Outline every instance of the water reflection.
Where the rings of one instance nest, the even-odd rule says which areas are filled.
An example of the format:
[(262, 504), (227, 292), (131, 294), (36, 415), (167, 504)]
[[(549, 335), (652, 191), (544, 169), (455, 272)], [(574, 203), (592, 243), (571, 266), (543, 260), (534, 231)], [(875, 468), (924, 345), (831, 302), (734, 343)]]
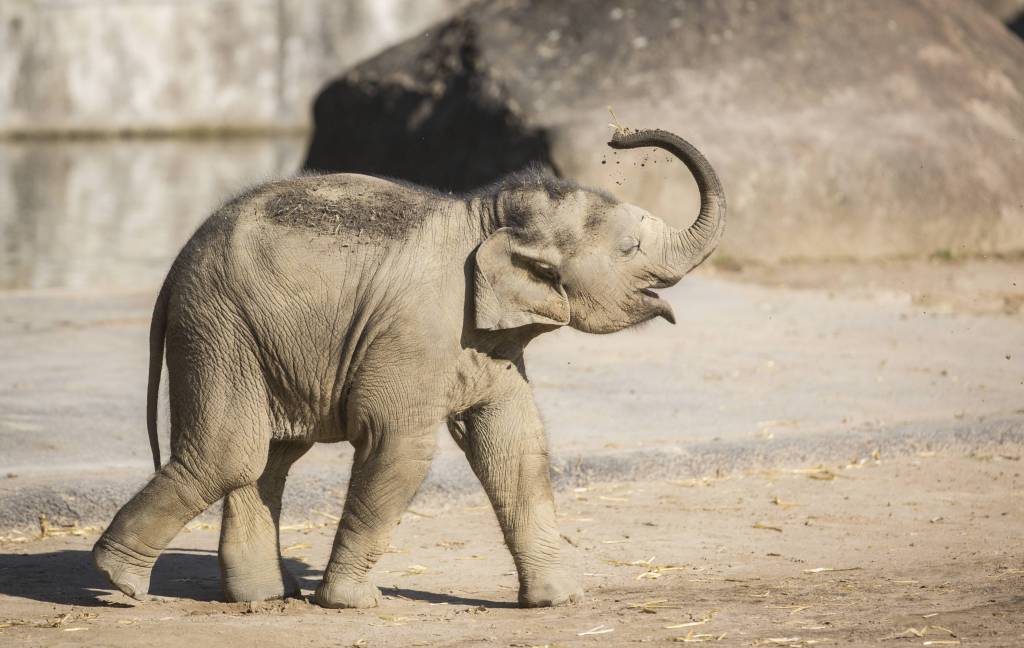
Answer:
[(257, 138), (204, 139), (121, 139), (78, 141), (0, 141), (0, 289), (70, 288), (87, 290), (148, 288), (159, 284), (175, 254), (203, 218), (223, 200), (250, 184), (294, 173), (300, 166), (306, 149), (304, 136), (272, 136)]

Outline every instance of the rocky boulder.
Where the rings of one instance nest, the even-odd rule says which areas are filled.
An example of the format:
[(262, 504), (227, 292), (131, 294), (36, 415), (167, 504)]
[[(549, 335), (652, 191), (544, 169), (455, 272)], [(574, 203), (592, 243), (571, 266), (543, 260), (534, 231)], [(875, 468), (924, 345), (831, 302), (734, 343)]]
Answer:
[(613, 152), (606, 147), (610, 104), (624, 126), (666, 128), (694, 142), (720, 171), (731, 206), (723, 255), (769, 261), (788, 258), (872, 257), (943, 252), (951, 255), (1024, 251), (1024, 45), (977, 4), (951, 0), (668, 0), (657, 2), (642, 0), (489, 0), (472, 6), (452, 19), (351, 69), (321, 92), (314, 106), (315, 131), (305, 166), (311, 169), (386, 174), (448, 190), (469, 190), (534, 161), (643, 206), (677, 226), (687, 225), (696, 213), (696, 191), (684, 168), (657, 152)]
[(1019, 36), (1024, 38), (1024, 0), (977, 0), (980, 4), (997, 18), (1005, 23), (1007, 27)]

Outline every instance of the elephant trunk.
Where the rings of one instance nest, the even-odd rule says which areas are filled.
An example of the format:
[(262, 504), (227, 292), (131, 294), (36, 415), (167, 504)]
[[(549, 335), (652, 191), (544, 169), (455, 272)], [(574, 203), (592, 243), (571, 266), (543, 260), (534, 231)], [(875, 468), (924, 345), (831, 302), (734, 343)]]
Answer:
[(693, 145), (674, 134), (660, 129), (637, 130), (618, 128), (608, 145), (616, 149), (628, 149), (642, 147), (656, 147), (668, 151), (685, 164), (696, 180), (700, 195), (700, 211), (695, 221), (688, 228), (679, 230), (672, 229), (672, 236), (665, 249), (665, 264), (678, 273), (677, 280), (704, 261), (716, 248), (722, 236), (725, 224), (726, 202), (720, 180), (708, 161)]

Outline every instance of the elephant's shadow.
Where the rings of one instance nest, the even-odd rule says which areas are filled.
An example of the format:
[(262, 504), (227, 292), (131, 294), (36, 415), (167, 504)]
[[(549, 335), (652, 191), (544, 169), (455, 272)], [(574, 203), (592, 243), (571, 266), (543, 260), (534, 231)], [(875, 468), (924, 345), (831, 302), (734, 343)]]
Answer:
[[(48, 553), (28, 554), (0, 554), (0, 593), (52, 603), (80, 606), (127, 606), (127, 604), (104, 601), (100, 597), (111, 593), (111, 586), (93, 564), (91, 552), (86, 550), (62, 550)], [(217, 555), (214, 551), (170, 549), (162, 555), (153, 569), (150, 592), (154, 596), (177, 597), (201, 601), (223, 600)], [(311, 571), (308, 565), (292, 558), (287, 566), (299, 577)]]
[[(132, 607), (127, 603), (112, 602), (99, 598), (112, 592), (111, 586), (93, 564), (91, 552), (86, 550), (62, 550), (47, 553), (25, 554), (0, 554), (0, 594), (52, 603), (84, 607)], [(224, 601), (216, 551), (169, 549), (158, 560), (152, 574), (150, 595), (204, 601)], [(382, 588), (384, 594), (428, 602), (491, 607), (515, 607), (515, 603), (466, 598), (453, 595), (406, 589)], [(304, 589), (315, 589), (322, 572), (297, 559), (286, 558), (285, 564)]]

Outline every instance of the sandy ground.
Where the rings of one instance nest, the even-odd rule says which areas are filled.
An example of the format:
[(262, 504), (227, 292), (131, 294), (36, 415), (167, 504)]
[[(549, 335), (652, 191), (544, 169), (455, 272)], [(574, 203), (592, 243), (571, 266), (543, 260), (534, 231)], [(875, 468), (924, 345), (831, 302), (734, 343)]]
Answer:
[(828, 262), (804, 262), (794, 261), (770, 265), (751, 263), (744, 264), (728, 258), (712, 258), (712, 274), (758, 285), (791, 289), (816, 290), (868, 299), (883, 293), (905, 296), (919, 310), (935, 314), (1024, 315), (1024, 255), (1019, 254), (1001, 258), (956, 258), (949, 255), (936, 254), (928, 259), (913, 259), (870, 261), (839, 260)]
[[(330, 612), (302, 600), (249, 605), (220, 603), (215, 528), (200, 524), (181, 534), (157, 565), (152, 589), (159, 599), (139, 604), (109, 590), (91, 566), (88, 553), (96, 531), (39, 538), (8, 534), (0, 547), (0, 644), (7, 646), (305, 646), (612, 646), (682, 642), (732, 646), (947, 646), (1024, 646), (1024, 483), (1020, 446), (1002, 446), (990, 454), (956, 455), (928, 453), (895, 459), (869, 456), (845, 465), (779, 468), (717, 479), (597, 484), (559, 494), (559, 513), (569, 562), (586, 584), (587, 601), (576, 607), (524, 611), (514, 608), (516, 579), (492, 514), (479, 495), (407, 513), (374, 576), (387, 595), (380, 609)], [(282, 536), (285, 555), (309, 594), (317, 582), (333, 533), (334, 521), (323, 515), (305, 524), (290, 525)]]

